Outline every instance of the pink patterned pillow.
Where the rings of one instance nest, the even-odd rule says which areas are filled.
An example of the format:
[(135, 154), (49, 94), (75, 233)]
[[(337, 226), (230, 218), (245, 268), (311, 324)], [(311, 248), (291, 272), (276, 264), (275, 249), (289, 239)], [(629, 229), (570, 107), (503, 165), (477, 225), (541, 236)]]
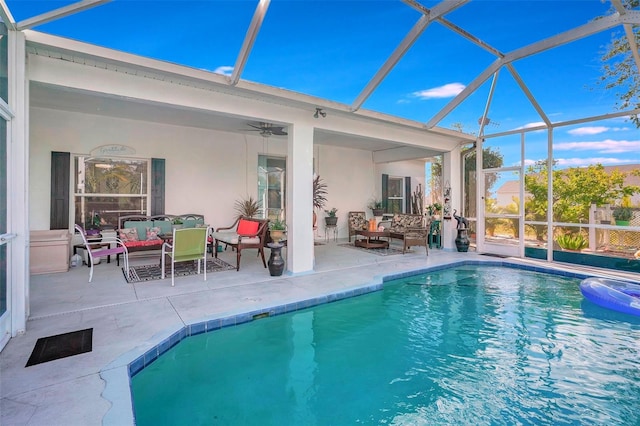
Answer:
[(146, 240), (150, 241), (153, 240), (160, 240), (162, 239), (158, 237), (158, 234), (161, 234), (161, 230), (160, 227), (150, 227), (152, 228), (147, 227), (146, 230)]
[(119, 230), (119, 238), (124, 242), (130, 242), (137, 241), (139, 240), (137, 230), (136, 228), (125, 228)]

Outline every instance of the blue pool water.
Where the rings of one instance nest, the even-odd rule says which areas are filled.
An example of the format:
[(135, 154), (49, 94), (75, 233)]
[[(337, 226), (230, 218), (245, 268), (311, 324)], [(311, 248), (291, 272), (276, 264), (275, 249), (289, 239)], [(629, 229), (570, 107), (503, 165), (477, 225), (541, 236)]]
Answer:
[(137, 425), (337, 425), (370, 424), (414, 425), (462, 424), (485, 425), (543, 424), (564, 425), (609, 424), (640, 424), (640, 344), (638, 337), (640, 322), (633, 317), (606, 311), (583, 300), (578, 287), (579, 280), (509, 268), (463, 266), (385, 283), (382, 291), (187, 338), (132, 378), (132, 394)]

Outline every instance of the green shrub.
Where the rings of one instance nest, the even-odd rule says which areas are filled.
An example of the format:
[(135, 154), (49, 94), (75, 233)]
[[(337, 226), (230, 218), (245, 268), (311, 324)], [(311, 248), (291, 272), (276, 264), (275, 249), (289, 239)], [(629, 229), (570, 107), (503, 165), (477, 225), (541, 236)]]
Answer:
[(556, 237), (556, 241), (562, 249), (569, 250), (582, 250), (588, 246), (588, 242), (582, 234), (567, 234)]

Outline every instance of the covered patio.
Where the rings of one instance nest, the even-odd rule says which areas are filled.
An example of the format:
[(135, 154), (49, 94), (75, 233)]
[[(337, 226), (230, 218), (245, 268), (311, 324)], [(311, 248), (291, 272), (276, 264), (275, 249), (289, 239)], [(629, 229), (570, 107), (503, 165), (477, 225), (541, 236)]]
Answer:
[[(104, 389), (103, 377), (124, 354), (143, 351), (172, 330), (205, 318), (222, 317), (306, 300), (341, 291), (362, 291), (386, 276), (465, 259), (500, 261), (484, 254), (514, 257), (516, 261), (574, 270), (571, 265), (554, 263), (554, 234), (571, 228), (640, 235), (637, 223), (622, 230), (614, 224), (555, 220), (552, 190), (544, 194), (548, 209), (542, 214), (527, 217), (525, 178), (537, 174), (527, 168), (536, 162), (551, 170), (559, 159), (574, 165), (557, 151), (559, 146), (572, 153), (582, 148), (558, 133), (581, 136), (604, 128), (631, 136), (610, 142), (634, 171), (640, 163), (637, 134), (622, 122), (640, 109), (614, 110), (613, 96), (576, 97), (578, 108), (557, 97), (553, 85), (540, 76), (555, 68), (574, 87), (592, 82), (571, 81), (572, 63), (590, 63), (593, 57), (574, 57), (572, 43), (594, 43), (592, 55), (614, 29), (627, 38), (632, 51), (631, 67), (640, 68), (637, 40), (640, 11), (615, 0), (601, 10), (593, 6), (557, 16), (544, 7), (533, 6), (524, 11), (510, 3), (515, 16), (532, 13), (552, 22), (539, 39), (514, 40), (508, 29), (489, 31), (492, 14), (482, 1), (384, 2), (405, 30), (387, 38), (382, 31), (373, 31), (374, 45), (362, 40), (361, 49), (380, 52), (379, 62), (367, 62), (368, 72), (332, 75), (330, 87), (349, 80), (349, 93), (333, 96), (315, 75), (324, 63), (293, 61), (299, 68), (276, 67), (275, 75), (302, 75), (294, 86), (263, 77), (270, 64), (260, 52), (259, 31), (289, 22), (286, 8), (274, 1), (273, 20), (269, 20), (270, 1), (244, 2), (231, 16), (236, 25), (234, 65), (213, 71), (211, 63), (181, 63), (177, 46), (153, 57), (121, 47), (103, 47), (91, 39), (74, 39), (63, 31), (85, 13), (126, 11), (126, 3), (86, 0), (14, 19), (10, 7), (25, 13), (18, 1), (0, 6), (5, 32), (8, 90), (0, 109), (6, 126), (5, 158), (6, 204), (0, 218), (3, 290), (0, 317), (1, 424), (43, 424), (52, 419), (66, 424), (121, 424), (128, 414), (108, 408), (124, 395)], [(110, 192), (86, 193), (82, 164), (98, 159), (108, 162), (135, 161), (146, 167), (131, 198), (137, 197), (135, 208), (145, 214), (201, 214), (214, 229), (233, 223), (236, 202), (249, 196), (267, 201), (268, 161), (286, 170), (274, 209), (287, 223), (286, 271), (282, 277), (271, 277), (249, 250), (243, 257), (240, 271), (215, 272), (204, 283), (201, 276), (180, 277), (173, 288), (164, 280), (127, 285), (119, 268), (112, 264), (98, 264), (90, 286), (86, 266), (55, 274), (31, 275), (30, 231), (68, 228), (94, 218), (96, 211), (83, 209), (85, 199), (98, 195), (108, 199)], [(365, 211), (373, 198), (408, 209), (416, 185), (430, 184), (424, 202), (445, 201), (441, 250), (432, 250), (427, 258), (422, 246), (405, 255), (377, 256), (337, 245), (348, 238), (347, 211)], [(94, 349), (89, 355), (23, 368), (37, 338), (89, 327), (95, 328)], [(326, 241), (321, 212), (311, 209), (313, 176), (321, 176), (329, 188), (327, 209), (338, 208), (337, 242)], [(435, 75), (433, 64), (445, 63), (448, 54), (467, 57), (474, 71), (471, 79), (458, 74), (460, 67), (449, 67), (433, 91), (422, 90), (421, 77)], [(456, 222), (453, 213), (467, 217), (477, 242), (477, 253), (455, 253)], [(429, 57), (431, 43), (441, 39), (443, 29), (458, 40), (444, 57)], [(526, 227), (546, 230), (534, 241), (541, 253), (536, 260), (526, 258)], [(491, 184), (518, 181), (504, 203), (493, 210), (489, 199), (501, 200)], [(516, 98), (529, 115), (517, 122), (507, 100)], [(600, 145), (586, 137), (578, 142), (589, 145), (592, 155), (586, 161), (601, 158)], [(322, 48), (316, 33), (306, 38), (305, 53)], [(99, 211), (107, 229), (122, 211)], [(466, 8), (489, 14), (485, 20), (457, 14)], [(483, 156), (503, 149), (500, 164), (483, 162)], [(393, 95), (385, 82), (403, 83), (403, 95)], [(611, 270), (606, 274), (638, 280), (638, 275)], [(433, 99), (437, 100), (427, 108), (415, 104), (415, 99)], [(389, 178), (401, 188), (398, 194), (389, 193)], [(497, 221), (505, 225), (495, 237), (490, 228)], [(221, 258), (234, 265), (233, 252), (221, 252)], [(354, 23), (362, 35), (371, 32), (364, 23)], [(145, 256), (132, 258), (133, 265), (150, 263)], [(382, 29), (388, 17), (381, 13), (375, 20)], [(314, 231), (313, 214), (319, 214), (319, 227)], [(437, 180), (427, 165), (437, 164)], [(401, 115), (387, 106), (400, 105)], [(270, 203), (261, 213), (268, 218)], [(599, 275), (604, 271), (581, 268)], [(277, 46), (287, 46), (286, 36)], [(258, 57), (251, 68), (250, 56)]]

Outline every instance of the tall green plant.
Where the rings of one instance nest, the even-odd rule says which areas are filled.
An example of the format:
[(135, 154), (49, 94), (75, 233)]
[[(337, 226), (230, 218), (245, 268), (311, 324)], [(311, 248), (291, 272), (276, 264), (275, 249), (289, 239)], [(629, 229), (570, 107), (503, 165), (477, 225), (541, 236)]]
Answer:
[(319, 209), (323, 209), (326, 204), (327, 200), (326, 195), (327, 197), (327, 185), (322, 180), (319, 174), (313, 181), (313, 207)]
[(237, 213), (237, 217), (255, 217), (259, 212), (261, 208), (261, 203), (255, 199), (251, 195), (236, 201), (234, 205), (235, 210)]

